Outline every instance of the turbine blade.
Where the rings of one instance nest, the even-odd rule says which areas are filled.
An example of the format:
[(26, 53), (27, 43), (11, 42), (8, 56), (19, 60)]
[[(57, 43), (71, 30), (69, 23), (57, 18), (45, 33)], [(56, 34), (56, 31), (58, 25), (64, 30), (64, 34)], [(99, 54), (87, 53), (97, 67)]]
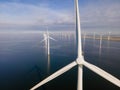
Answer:
[(49, 33), (50, 35), (54, 35), (54, 33), (50, 32)]
[(72, 68), (78, 64), (74, 61), (75, 62), (73, 62), (59, 70), (45, 79), (30, 89), (30, 90), (34, 90), (46, 83), (59, 76)]
[(46, 40), (48, 39), (46, 38), (41, 41), (39, 42), (41, 43), (45, 41)]
[(50, 39), (56, 41), (55, 39), (49, 36)]
[(83, 65), (84, 65), (91, 70), (99, 75), (112, 83), (117, 86), (120, 87), (120, 80), (110, 74), (96, 66), (85, 61), (84, 61)]
[(77, 44), (76, 42), (77, 48), (77, 55), (78, 57), (82, 57), (82, 48), (81, 35), (81, 29), (80, 18), (79, 7), (78, 0), (75, 0), (75, 4), (76, 12), (76, 38)]

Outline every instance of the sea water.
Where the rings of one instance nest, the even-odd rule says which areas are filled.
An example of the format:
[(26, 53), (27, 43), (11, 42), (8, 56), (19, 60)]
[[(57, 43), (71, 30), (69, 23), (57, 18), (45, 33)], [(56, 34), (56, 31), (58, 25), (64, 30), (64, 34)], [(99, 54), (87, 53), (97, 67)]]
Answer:
[[(45, 43), (46, 42), (41, 42), (44, 38), (42, 33), (35, 33), (31, 32), (33, 33), (0, 33), (0, 90), (28, 90), (42, 80), (56, 71), (60, 69), (70, 63), (76, 59), (76, 47), (74, 35), (61, 35), (57, 33), (58, 34), (50, 34), (50, 36), (57, 40), (55, 41), (50, 40), (50, 57), (47, 56), (47, 49)], [(102, 48), (100, 48), (100, 40), (86, 39), (84, 42), (83, 51), (84, 57), (85, 55), (85, 60), (101, 68), (115, 76), (120, 80), (120, 42), (103, 40), (102, 43)], [(51, 81), (36, 90), (77, 90), (77, 66), (76, 66), (70, 70), (62, 75)], [(84, 66), (83, 81), (83, 86), (84, 90), (119, 90), (120, 88), (112, 84), (98, 75), (94, 73), (85, 67)]]

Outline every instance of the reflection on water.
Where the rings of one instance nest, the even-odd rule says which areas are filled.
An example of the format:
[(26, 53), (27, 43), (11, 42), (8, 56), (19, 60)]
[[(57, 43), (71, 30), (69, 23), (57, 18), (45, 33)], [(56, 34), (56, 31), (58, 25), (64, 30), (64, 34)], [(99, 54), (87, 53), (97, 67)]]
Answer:
[[(55, 42), (51, 40), (51, 55), (47, 57), (47, 48), (45, 48), (45, 43), (38, 43), (43, 39), (43, 35), (40, 33), (20, 33), (18, 34), (0, 34), (0, 86), (0, 90), (28, 90), (34, 85), (35, 85), (46, 77), (64, 66), (68, 64), (76, 59), (76, 52), (74, 35), (72, 35), (66, 36), (68, 35), (54, 34), (52, 37), (56, 38), (59, 42)], [(94, 43), (93, 44), (93, 39), (83, 39), (84, 43), (84, 50), (85, 60), (98, 66), (117, 77), (120, 79), (120, 64), (119, 66), (120, 60), (120, 55), (119, 57), (120, 49), (120, 42), (101, 40), (101, 56), (100, 53), (100, 40), (98, 40), (94, 39)], [(61, 76), (41, 87), (39, 90), (76, 90), (77, 80), (77, 67), (76, 67)], [(84, 69), (84, 90), (119, 90), (119, 88), (113, 85), (107, 81), (103, 79), (94, 73), (85, 68)]]
[(48, 55), (48, 57), (47, 68), (48, 76), (50, 73), (50, 55)]

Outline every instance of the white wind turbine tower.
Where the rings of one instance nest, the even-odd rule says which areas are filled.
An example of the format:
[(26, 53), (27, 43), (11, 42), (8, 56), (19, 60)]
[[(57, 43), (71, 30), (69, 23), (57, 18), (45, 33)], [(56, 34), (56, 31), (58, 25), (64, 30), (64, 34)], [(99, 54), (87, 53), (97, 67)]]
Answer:
[(49, 35), (48, 28), (46, 33), (44, 33), (44, 40), (41, 41), (41, 42), (45, 41), (45, 43), (47, 47), (47, 53), (49, 57), (50, 55), (50, 39), (56, 41), (55, 39), (49, 36)]
[(46, 83), (55, 78), (59, 76), (72, 68), (77, 65), (78, 65), (78, 81), (77, 90), (83, 90), (83, 79), (82, 81), (83, 77), (83, 66), (84, 66), (96, 73), (107, 80), (119, 87), (120, 87), (120, 80), (110, 74), (96, 66), (92, 64), (91, 64), (84, 60), (84, 58), (82, 54), (82, 50), (81, 35), (80, 20), (79, 13), (78, 0), (75, 0), (76, 12), (76, 28), (77, 44), (77, 59), (68, 65), (57, 71), (53, 74), (48, 77), (42, 81), (40, 82), (29, 90), (34, 90)]
[(111, 32), (109, 32), (108, 35), (108, 42), (110, 40), (110, 36)]
[(111, 32), (109, 32), (108, 34), (107, 41), (108, 39), (107, 45), (109, 51), (110, 43), (110, 36)]
[(100, 41), (99, 50), (99, 55), (101, 55), (102, 45), (102, 41), (103, 35), (100, 35), (100, 39), (99, 37)]
[(47, 64), (48, 68), (46, 69), (49, 71), (47, 71), (49, 74), (50, 64), (50, 40), (48, 39), (56, 40), (51, 37), (50, 38), (48, 30), (47, 28), (47, 32), (43, 34), (44, 38), (41, 42), (45, 41), (45, 46), (47, 54), (47, 61), (48, 59)]
[(86, 33), (84, 33), (83, 38), (83, 50), (85, 53), (85, 49), (86, 39)]
[(93, 38), (93, 44), (95, 47), (95, 45), (96, 33), (94, 31)]

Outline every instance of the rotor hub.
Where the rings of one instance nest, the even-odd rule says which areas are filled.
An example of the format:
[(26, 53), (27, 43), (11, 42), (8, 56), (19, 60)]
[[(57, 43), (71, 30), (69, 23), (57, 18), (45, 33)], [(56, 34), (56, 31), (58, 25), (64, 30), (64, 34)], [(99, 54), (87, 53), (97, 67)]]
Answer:
[(82, 65), (83, 65), (84, 61), (84, 57), (82, 56), (83, 57), (78, 57), (76, 60), (77, 64)]

